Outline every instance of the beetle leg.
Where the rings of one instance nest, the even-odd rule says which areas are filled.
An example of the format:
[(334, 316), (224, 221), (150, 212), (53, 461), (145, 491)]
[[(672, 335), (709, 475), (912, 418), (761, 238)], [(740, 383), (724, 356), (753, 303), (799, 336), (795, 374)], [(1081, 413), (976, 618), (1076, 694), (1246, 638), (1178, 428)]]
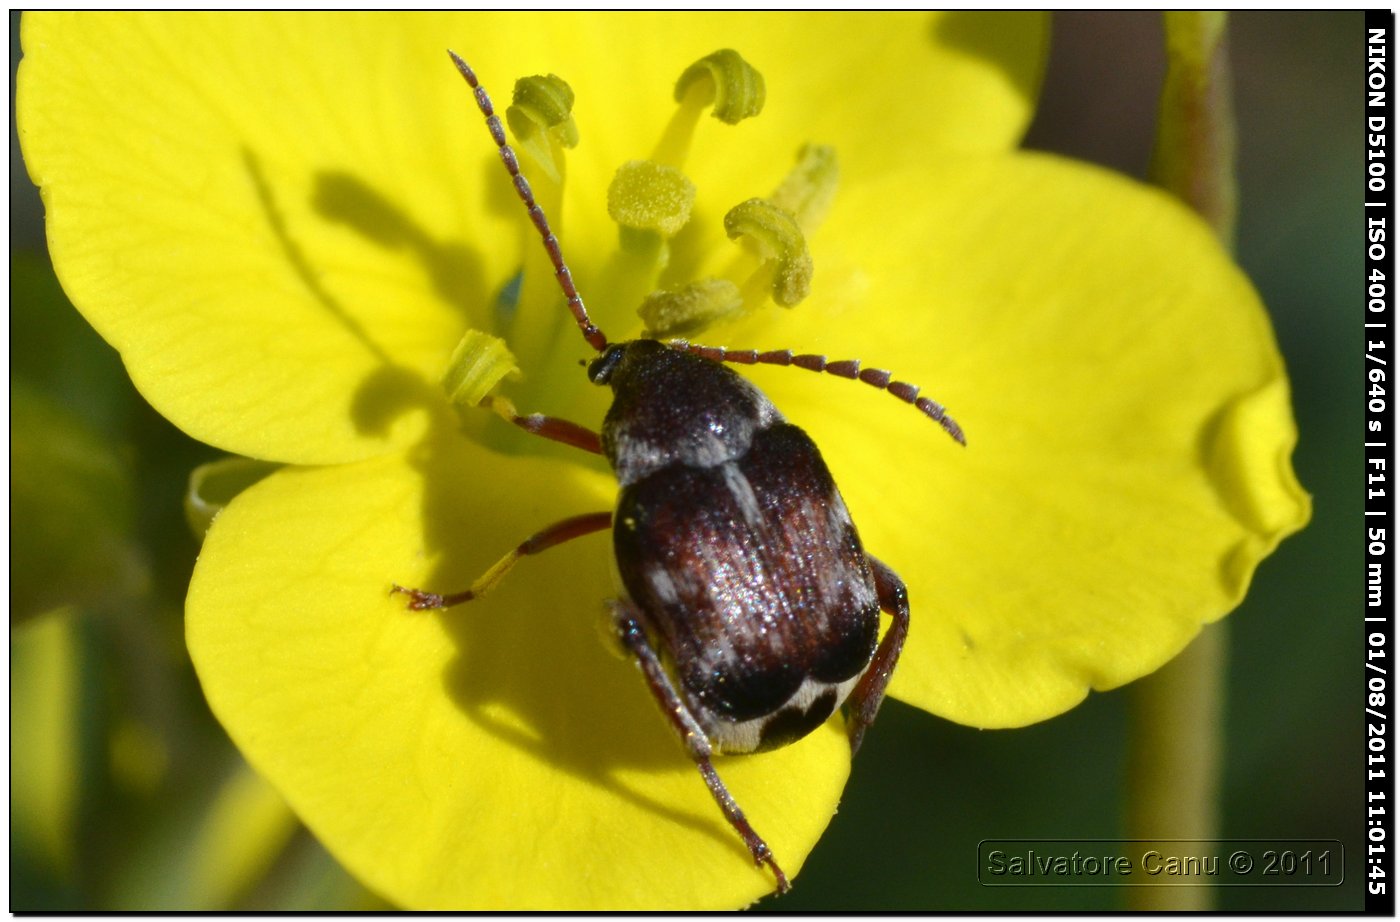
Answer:
[(561, 520), (531, 536), (494, 564), (466, 590), (454, 594), (443, 595), (393, 584), (391, 594), (400, 593), (410, 596), (409, 607), (412, 611), (445, 608), (481, 597), (491, 590), (523, 556), (532, 555), (575, 538), (605, 529), (611, 524), (612, 512), (596, 512)]
[(491, 409), (503, 418), (525, 431), (597, 454), (602, 454), (600, 437), (597, 433), (580, 425), (564, 419), (537, 414), (519, 415), (510, 399), (493, 394), (483, 399), (479, 405)]
[(885, 564), (872, 556), (866, 555), (875, 579), (877, 595), (881, 608), (892, 616), (892, 623), (879, 645), (870, 665), (853, 690), (848, 700), (848, 734), (853, 755), (859, 750), (864, 734), (873, 721), (885, 695), (886, 688), (900, 654), (907, 634), (909, 619), (909, 607), (906, 588), (899, 576)]
[(626, 600), (609, 600), (614, 627), (620, 640), (642, 670), (650, 690), (703, 777), (712, 795), (730, 824), (742, 838), (757, 865), (767, 865), (775, 875), (779, 893), (786, 892), (790, 886), (787, 877), (778, 865), (768, 845), (755, 831), (713, 767), (711, 758), (713, 753), (708, 738), (676, 689), (645, 633), (634, 605)]

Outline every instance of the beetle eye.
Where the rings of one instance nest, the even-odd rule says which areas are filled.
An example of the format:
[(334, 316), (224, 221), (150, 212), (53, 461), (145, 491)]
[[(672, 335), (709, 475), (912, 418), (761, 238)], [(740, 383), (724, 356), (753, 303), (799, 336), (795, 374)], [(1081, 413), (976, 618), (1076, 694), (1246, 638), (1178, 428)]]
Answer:
[(600, 356), (589, 363), (587, 373), (590, 381), (595, 384), (600, 385), (608, 384), (624, 352), (624, 344), (615, 344), (608, 347)]

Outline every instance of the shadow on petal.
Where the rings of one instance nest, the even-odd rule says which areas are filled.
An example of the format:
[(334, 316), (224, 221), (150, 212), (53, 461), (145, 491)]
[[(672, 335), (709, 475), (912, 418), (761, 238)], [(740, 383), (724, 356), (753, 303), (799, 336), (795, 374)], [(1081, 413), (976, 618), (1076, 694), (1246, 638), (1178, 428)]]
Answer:
[(326, 290), (304, 252), (290, 232), (258, 156), (247, 147), (242, 152), (245, 166), (256, 191), (259, 203), (269, 226), (282, 248), (289, 263), (307, 290), (327, 312), (373, 355), (386, 364), (390, 363), (389, 355), (356, 318), (351, 315), (337, 299)]
[(387, 364), (370, 373), (356, 389), (351, 407), (351, 412), (357, 431), (368, 435), (387, 436), (394, 421), (414, 409), (438, 410), (445, 420), (447, 414), (442, 389), (411, 369), (396, 365)]
[[(320, 269), (311, 261), (288, 228), (258, 155), (244, 148), (243, 159), (266, 220), (294, 272), (317, 303), (380, 363), (357, 384), (350, 410), (357, 432), (387, 439), (395, 422), (413, 410), (445, 411), (446, 405), (441, 387), (416, 370), (399, 363), (380, 339), (375, 337), (320, 281)], [(470, 322), (481, 323), (485, 299), (480, 257), (464, 245), (436, 242), (406, 212), (358, 178), (344, 172), (322, 171), (316, 178), (313, 208), (327, 220), (348, 226), (367, 239), (390, 250), (406, 249), (420, 260), (438, 295)]]
[(363, 179), (341, 171), (323, 170), (316, 175), (313, 205), (317, 213), (329, 221), (347, 226), (372, 242), (389, 249), (406, 249), (421, 261), (439, 297), (451, 305), (468, 321), (478, 325), (482, 321), (481, 306), (485, 303), (483, 270), (479, 254), (461, 244), (436, 240), (402, 208), (382, 195)]
[[(1047, 30), (1012, 27), (1005, 12), (968, 10), (951, 12), (931, 19), (928, 30), (930, 40), (936, 48), (958, 51), (983, 61), (995, 69), (1028, 106), (1033, 105), (1039, 90), (1044, 52), (1040, 44)], [(1045, 12), (1028, 15), (1049, 16)]]
[[(667, 821), (713, 837), (747, 860), (743, 843), (714, 822), (719, 814), (675, 806), (647, 794), (644, 786), (623, 779), (637, 773), (692, 774), (697, 792), (704, 783), (668, 729), (636, 668), (620, 654), (606, 624), (604, 600), (614, 593), (608, 581), (611, 538), (605, 531), (551, 549), (541, 557), (525, 557), (489, 596), (446, 611), (424, 615), (441, 618), (457, 650), (443, 674), (444, 688), (466, 717), (504, 743), (602, 789), (618, 794)], [(450, 434), (429, 440), (413, 460), (425, 479), (425, 549), (435, 561), (428, 589), (460, 591), (521, 540), (562, 518), (610, 507), (614, 499), (599, 478), (561, 477), (541, 491), (539, 479), (505, 473), (484, 483), (479, 459), (465, 456), (460, 438)]]

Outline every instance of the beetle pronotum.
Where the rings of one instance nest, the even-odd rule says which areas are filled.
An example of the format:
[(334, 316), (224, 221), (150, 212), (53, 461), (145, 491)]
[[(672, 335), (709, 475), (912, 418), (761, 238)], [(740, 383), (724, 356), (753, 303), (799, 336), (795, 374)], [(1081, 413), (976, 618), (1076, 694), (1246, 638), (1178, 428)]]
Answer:
[[(611, 526), (621, 584), (619, 597), (608, 602), (612, 626), (723, 812), (758, 864), (770, 867), (780, 892), (788, 889), (788, 879), (717, 774), (711, 760), (714, 753), (753, 753), (786, 745), (808, 734), (844, 705), (853, 753), (876, 715), (908, 631), (909, 609), (905, 585), (891, 569), (865, 552), (840, 494), (813, 440), (783, 417), (761, 391), (721, 363), (789, 365), (863, 381), (910, 403), (964, 444), (962, 431), (940, 406), (886, 371), (789, 351), (743, 351), (645, 339), (612, 344), (591, 321), (542, 209), (535, 200), (486, 92), (464, 60), (448, 52), (471, 88), (513, 183), (537, 230), (583, 338), (599, 355), (586, 367), (590, 382), (611, 387), (615, 396), (599, 434), (569, 421), (536, 414), (521, 417), (499, 402), (497, 410), (526, 431), (606, 456), (621, 485), (616, 509), (563, 519), (528, 538), (464, 591), (445, 595), (395, 586), (415, 610), (444, 608), (478, 598), (498, 582), (520, 558)], [(881, 609), (893, 617), (883, 639), (879, 635)]]

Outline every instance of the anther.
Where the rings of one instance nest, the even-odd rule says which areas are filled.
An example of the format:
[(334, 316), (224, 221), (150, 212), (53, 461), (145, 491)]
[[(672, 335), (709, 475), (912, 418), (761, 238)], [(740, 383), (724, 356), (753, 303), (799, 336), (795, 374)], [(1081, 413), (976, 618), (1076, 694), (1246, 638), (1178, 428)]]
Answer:
[(515, 83), (512, 105), (506, 109), (506, 120), (521, 146), (547, 175), (549, 181), (557, 186), (562, 184), (564, 176), (563, 148), (571, 148), (577, 145), (580, 136), (571, 115), (574, 95), (567, 83), (555, 75), (523, 77)]
[(677, 103), (685, 102), (692, 89), (698, 86), (706, 86), (700, 92), (705, 103), (714, 102), (712, 113), (715, 118), (732, 125), (762, 112), (766, 94), (765, 83), (761, 73), (750, 65), (739, 53), (731, 49), (722, 49), (700, 59), (685, 70), (677, 82), (674, 93)]
[(666, 238), (674, 237), (689, 220), (696, 193), (693, 183), (679, 170), (674, 167), (646, 160), (634, 160), (621, 164), (609, 185), (607, 200), (608, 214), (620, 225), (637, 230), (652, 231)]
[(477, 330), (468, 330), (454, 350), (442, 379), (443, 386), (453, 404), (459, 407), (475, 407), (506, 377), (519, 375), (516, 361), (503, 341), (497, 337)]
[(675, 85), (674, 98), (679, 105), (653, 151), (651, 159), (679, 168), (684, 166), (701, 115), (707, 107), (717, 119), (731, 125), (760, 114), (766, 96), (763, 76), (734, 50), (725, 49), (702, 58), (685, 69)]
[(742, 309), (743, 299), (738, 287), (727, 279), (708, 278), (693, 282), (677, 290), (652, 292), (645, 297), (637, 312), (644, 322), (648, 336), (662, 338), (688, 334), (699, 330), (720, 319), (733, 315)]
[(724, 224), (727, 235), (732, 241), (744, 236), (754, 242), (761, 257), (770, 262), (772, 271), (771, 294), (775, 302), (784, 307), (794, 306), (806, 297), (810, 289), (813, 265), (803, 232), (791, 214), (766, 200), (754, 198), (739, 204), (725, 215)]
[(553, 74), (528, 77), (517, 80), (513, 92), (512, 104), (507, 110), (507, 121), (517, 137), (526, 137), (541, 129), (555, 129), (558, 140), (566, 147), (576, 146), (578, 139), (578, 132), (571, 115), (574, 98), (573, 91), (563, 79)]

